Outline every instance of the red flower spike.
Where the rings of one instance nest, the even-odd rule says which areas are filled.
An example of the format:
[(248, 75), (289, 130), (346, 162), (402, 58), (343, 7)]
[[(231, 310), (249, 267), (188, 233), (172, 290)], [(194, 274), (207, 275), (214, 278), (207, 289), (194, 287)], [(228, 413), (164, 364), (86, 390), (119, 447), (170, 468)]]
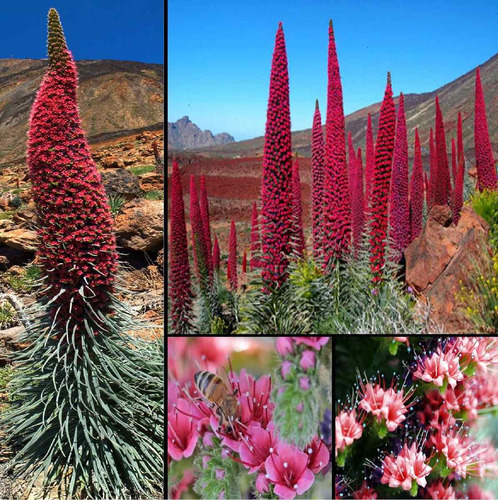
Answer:
[(453, 138), (451, 139), (452, 151), (451, 155), (452, 161), (452, 172), (453, 186), (455, 185), (457, 176), (457, 161), (456, 148), (455, 139)]
[(434, 186), (434, 205), (448, 205), (451, 195), (451, 185), (448, 161), (447, 155), (445, 133), (443, 120), (438, 97), (436, 94), (436, 128), (435, 132), (436, 150), (437, 165), (436, 170), (436, 178)]
[(169, 295), (171, 303), (171, 317), (172, 327), (175, 332), (184, 321), (190, 319), (192, 312), (192, 303), (193, 295), (191, 290), (190, 271), (189, 267), (188, 248), (184, 206), (182, 190), (179, 167), (177, 162), (173, 159), (173, 166), (171, 190), (171, 221), (170, 244), (169, 289)]
[(462, 125), (462, 121), (461, 112), (458, 113), (457, 136), (457, 151), (458, 165), (460, 162), (460, 157), (464, 155), (463, 138)]
[(435, 192), (435, 186), (437, 178), (437, 166), (436, 149), (434, 139), (433, 129), (431, 127), (430, 132), (429, 146), (430, 154), (430, 161), (429, 180), (429, 184), (428, 199), (429, 197), (428, 205), (429, 211), (434, 204)]
[(424, 195), (424, 184), (422, 159), (420, 141), (417, 127), (415, 130), (415, 142), (414, 161), (410, 189), (410, 243), (417, 237), (418, 237), (422, 230)]
[(206, 243), (207, 254), (207, 266), (211, 277), (213, 273), (212, 251), (211, 230), (210, 222), (209, 207), (204, 175), (201, 175), (200, 180), (200, 205), (201, 215), (204, 231)]
[(321, 256), (322, 216), (324, 180), (324, 148), (323, 133), (321, 121), (321, 116), (317, 99), (313, 121), (311, 146), (312, 152), (312, 209), (313, 254), (316, 260)]
[(292, 190), (293, 194), (292, 205), (295, 230), (295, 249), (296, 253), (299, 257), (303, 256), (305, 248), (304, 231), (303, 232), (302, 213), (301, 188), (299, 168), (299, 161), (296, 153), (296, 158), (294, 163), (292, 173)]
[(343, 105), (342, 89), (334, 35), (332, 21), (329, 23), (328, 80), (327, 111), (325, 134), (324, 192), (323, 233), (324, 268), (328, 265), (333, 258), (340, 258), (348, 249), (351, 238), (351, 208), (346, 159), (345, 134), (345, 125)]
[(247, 252), (248, 251), (244, 250), (242, 262), (242, 274), (244, 274), (245, 275), (247, 271)]
[(348, 134), (348, 181), (350, 189), (350, 196), (352, 200), (353, 194), (353, 186), (354, 178), (357, 166), (355, 153), (354, 146), (352, 140), (352, 135), (350, 131)]
[(196, 267), (197, 274), (199, 279), (201, 289), (205, 293), (209, 287), (210, 277), (207, 262), (207, 250), (204, 230), (197, 191), (193, 175), (190, 176), (190, 219), (192, 234), (192, 240), (194, 256), (194, 260)]
[(251, 254), (250, 265), (250, 269), (253, 270), (261, 265), (259, 258), (260, 249), (261, 245), (260, 241), (259, 224), (257, 205), (254, 201), (252, 208), (251, 236), (251, 249), (250, 247)]
[(430, 186), (428, 177), (427, 176), (427, 172), (424, 172), (424, 177), (425, 193), (425, 197), (426, 205), (429, 206), (429, 190)]
[(292, 165), (288, 70), (284, 34), (281, 22), (276, 34), (275, 46), (272, 63), (263, 160), (261, 222), (262, 262), (262, 278), (276, 288), (285, 281), (287, 276), (288, 257), (291, 253), (292, 215)]
[(410, 236), (410, 218), (408, 192), (408, 147), (406, 121), (404, 106), (404, 97), (401, 92), (399, 100), (398, 112), (393, 162), (390, 197), (390, 234), (393, 241), (394, 262), (400, 262), (404, 251), (409, 244)]
[(369, 112), (368, 116), (366, 138), (366, 162), (365, 181), (366, 185), (365, 194), (365, 211), (368, 213), (370, 205), (373, 186), (373, 182), (375, 162), (375, 155), (373, 135), (372, 128), (371, 116)]
[(370, 260), (374, 283), (380, 281), (384, 262), (388, 216), (388, 201), (390, 186), (392, 156), (394, 148), (395, 130), (395, 108), (392, 93), (390, 73), (388, 73), (384, 99), (380, 110), (379, 127), (375, 152), (375, 162), (371, 209), (371, 232), (370, 243), (371, 253)]
[(216, 234), (215, 236), (213, 248), (213, 254), (212, 256), (213, 266), (216, 271), (219, 272), (221, 263), (221, 257), (219, 244)]
[(363, 185), (363, 165), (362, 161), (361, 148), (358, 148), (358, 152), (356, 158), (356, 166), (352, 180), (352, 217), (353, 239), (354, 245), (357, 250), (360, 246), (364, 228), (364, 210), (365, 206), (364, 202)]
[(475, 139), (475, 147), (478, 187), (480, 191), (487, 189), (493, 190), (498, 188), (497, 174), (494, 163), (492, 147), (490, 141), (483, 93), (480, 76), (479, 68), (477, 68), (476, 73), (475, 100), (475, 121), (474, 125)]
[(236, 291), (238, 284), (237, 259), (237, 239), (235, 223), (232, 219), (230, 228), (229, 243), (228, 268), (229, 276), (229, 285), (231, 290)]
[(465, 170), (465, 165), (463, 156), (460, 157), (458, 172), (454, 190), (453, 189), (452, 202), (452, 207), (453, 221), (455, 225), (457, 225), (461, 214), (461, 209), (463, 205), (463, 190)]
[(57, 296), (50, 306), (54, 316), (60, 307), (57, 318), (61, 325), (71, 331), (74, 326), (76, 338), (84, 329), (83, 319), (88, 313), (88, 304), (96, 310), (106, 311), (109, 301), (109, 294), (113, 292), (117, 258), (112, 218), (101, 176), (92, 158), (86, 137), (82, 128), (77, 101), (78, 76), (75, 63), (66, 43), (58, 15), (55, 9), (50, 9), (48, 23), (48, 48), (49, 66), (40, 86), (30, 114), (27, 158), (33, 196), (39, 220), (39, 243), (38, 254), (48, 287), (44, 292), (48, 300)]

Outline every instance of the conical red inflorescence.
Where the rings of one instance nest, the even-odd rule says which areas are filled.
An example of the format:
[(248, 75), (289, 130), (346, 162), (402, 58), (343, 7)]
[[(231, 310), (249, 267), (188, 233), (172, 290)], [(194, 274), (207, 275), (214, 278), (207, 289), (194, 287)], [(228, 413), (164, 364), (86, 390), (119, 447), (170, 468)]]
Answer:
[(212, 258), (214, 270), (218, 271), (219, 272), (221, 264), (221, 256), (219, 244), (218, 240), (216, 235), (215, 235), (213, 247), (213, 251)]
[(297, 156), (293, 165), (292, 178), (292, 185), (293, 197), (292, 204), (294, 224), (295, 251), (298, 256), (302, 257), (304, 253), (305, 247), (304, 233), (303, 229), (302, 214), (301, 186), (299, 168), (299, 161)]
[(401, 92), (399, 99), (393, 160), (390, 197), (390, 234), (393, 246), (393, 258), (395, 262), (400, 262), (404, 251), (409, 244), (410, 236), (410, 214), (408, 193), (409, 181), (408, 154), (408, 148), (406, 119), (404, 107), (404, 97)]
[(170, 318), (173, 331), (180, 331), (185, 323), (189, 323), (192, 316), (192, 302), (193, 296), (191, 288), (191, 282), (189, 265), (187, 233), (186, 229), (184, 205), (181, 182), (179, 167), (177, 161), (173, 160), (173, 167), (171, 183), (171, 210), (170, 214), (171, 226), (170, 234), (169, 273), (169, 293), (171, 308)]
[(436, 156), (437, 161), (436, 174), (436, 181), (434, 187), (434, 205), (448, 205), (451, 198), (451, 184), (448, 160), (447, 155), (446, 143), (443, 119), (441, 110), (440, 108), (438, 96), (436, 94), (436, 113), (435, 134)]
[(370, 237), (370, 246), (371, 252), (370, 261), (374, 284), (382, 280), (382, 270), (385, 260), (385, 249), (387, 236), (388, 214), (388, 205), (390, 185), (392, 157), (394, 148), (395, 132), (395, 108), (392, 93), (390, 72), (388, 73), (385, 93), (380, 112), (379, 125), (375, 150), (375, 161), (371, 208), (370, 213), (371, 220)]
[(352, 220), (353, 242), (356, 249), (360, 248), (364, 228), (365, 210), (364, 196), (363, 167), (361, 148), (359, 148), (356, 157), (356, 166), (352, 180)]
[(244, 250), (242, 261), (242, 274), (245, 275), (247, 271), (247, 252), (248, 251)]
[(430, 132), (429, 144), (430, 158), (429, 180), (428, 201), (428, 210), (430, 210), (434, 204), (435, 194), (435, 186), (437, 178), (437, 164), (436, 149), (434, 139), (433, 129), (431, 127)]
[(415, 133), (414, 160), (410, 188), (410, 243), (417, 237), (418, 237), (422, 230), (424, 197), (424, 176), (420, 141), (417, 127)]
[(227, 275), (229, 282), (229, 286), (231, 290), (236, 291), (238, 286), (237, 256), (237, 239), (235, 223), (232, 218), (231, 223), (229, 239), (228, 269), (228, 274)]
[(210, 275), (208, 266), (207, 249), (203, 222), (202, 219), (197, 191), (193, 175), (190, 176), (190, 220), (192, 235), (192, 241), (194, 257), (194, 261), (196, 268), (197, 275), (199, 279), (200, 287), (203, 293), (207, 292), (210, 282)]
[(213, 272), (212, 251), (211, 228), (210, 223), (209, 207), (206, 187), (205, 176), (201, 174), (200, 181), (200, 205), (201, 215), (204, 231), (206, 243), (207, 255), (207, 266), (211, 277)]
[(429, 188), (430, 190), (429, 180), (426, 172), (424, 172), (424, 176), (425, 194), (425, 198), (426, 206), (429, 207)]
[(258, 203), (254, 202), (252, 208), (251, 235), (251, 242), (250, 253), (251, 251), (250, 267), (251, 271), (261, 266), (260, 259), (260, 250), (261, 246), (260, 242), (259, 221), (257, 208), (257, 204)]
[(475, 98), (475, 120), (474, 124), (475, 140), (475, 150), (477, 173), (477, 186), (480, 191), (487, 189), (493, 190), (498, 187), (497, 174), (494, 164), (493, 153), (490, 140), (483, 93), (479, 68), (477, 68), (476, 73)]
[(323, 133), (321, 121), (321, 116), (318, 103), (316, 99), (316, 104), (312, 128), (311, 151), (312, 149), (312, 214), (313, 254), (316, 260), (321, 256), (322, 218), (324, 180), (324, 150)]
[(345, 123), (343, 105), (342, 89), (332, 21), (329, 22), (328, 78), (327, 113), (325, 131), (324, 195), (323, 222), (323, 240), (324, 262), (324, 268), (335, 258), (340, 258), (348, 249), (351, 238), (351, 207), (346, 158), (345, 135)]
[[(84, 318), (88, 318), (89, 309), (107, 312), (114, 286), (117, 257), (112, 218), (104, 185), (91, 154), (87, 139), (82, 128), (77, 101), (78, 76), (75, 63), (66, 43), (57, 12), (52, 8), (49, 13), (48, 32), (48, 69), (41, 83), (30, 115), (27, 158), (33, 195), (39, 222), (39, 240), (38, 255), (46, 281), (47, 288), (43, 292), (48, 299), (54, 299), (50, 304), (50, 310), (63, 332), (73, 332), (77, 339), (85, 331)], [(89, 322), (96, 321), (94, 315)]]
[(463, 190), (465, 170), (465, 164), (463, 156), (461, 156), (459, 162), (457, 177), (454, 190), (452, 196), (452, 207), (453, 221), (455, 225), (458, 225), (461, 213), (461, 209), (463, 205)]
[(350, 198), (352, 199), (354, 177), (357, 167), (356, 157), (351, 132), (349, 132), (348, 135), (348, 180), (350, 191)]
[(457, 159), (458, 157), (457, 165), (459, 165), (460, 161), (460, 157), (465, 154), (464, 153), (463, 140), (462, 121), (461, 112), (458, 113), (457, 132)]
[(287, 277), (287, 268), (291, 251), (292, 219), (292, 165), (288, 70), (284, 34), (281, 22), (276, 34), (275, 46), (272, 63), (263, 160), (261, 222), (262, 262), (262, 277), (272, 287), (279, 286)]
[(456, 147), (455, 140), (453, 137), (451, 140), (452, 151), (451, 155), (452, 165), (452, 174), (453, 184), (454, 186), (456, 182), (457, 172), (457, 162)]
[(367, 121), (366, 144), (366, 152), (365, 185), (365, 211), (368, 212), (369, 210), (373, 186), (373, 182), (375, 163), (375, 155), (373, 135), (371, 116), (369, 112)]

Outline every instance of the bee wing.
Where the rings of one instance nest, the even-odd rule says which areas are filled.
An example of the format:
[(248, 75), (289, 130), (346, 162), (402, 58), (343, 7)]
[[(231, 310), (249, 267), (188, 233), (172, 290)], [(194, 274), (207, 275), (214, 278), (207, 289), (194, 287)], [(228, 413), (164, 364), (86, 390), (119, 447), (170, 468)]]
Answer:
[(230, 393), (232, 392), (232, 386), (229, 380), (228, 375), (225, 368), (218, 368), (217, 370), (217, 374), (226, 386)]

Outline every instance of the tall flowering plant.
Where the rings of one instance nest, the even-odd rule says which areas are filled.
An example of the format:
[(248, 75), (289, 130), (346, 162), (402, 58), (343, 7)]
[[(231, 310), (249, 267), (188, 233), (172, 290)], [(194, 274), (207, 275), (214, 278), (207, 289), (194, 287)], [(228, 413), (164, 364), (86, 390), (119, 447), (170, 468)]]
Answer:
[(48, 19), (48, 67), (33, 105), (29, 125), (28, 162), (39, 226), (39, 243), (38, 254), (44, 279), (39, 301), (29, 311), (33, 320), (28, 324), (23, 340), (29, 347), (15, 355), (17, 366), (12, 388), (13, 402), (2, 423), (6, 443), (16, 449), (12, 465), (15, 475), (28, 480), (28, 490), (37, 482), (44, 495), (103, 497), (152, 494), (161, 485), (163, 464), (161, 455), (163, 434), (162, 397), (162, 348), (128, 337), (127, 330), (143, 328), (132, 319), (133, 313), (115, 297), (117, 257), (110, 210), (100, 175), (93, 160), (81, 125), (77, 103), (77, 72), (73, 58), (68, 49), (57, 11), (50, 9)]
[(336, 366), (341, 372), (342, 383), (337, 382), (336, 391), (338, 398), (335, 425), (335, 451), (343, 498), (472, 498), (476, 492), (482, 499), (497, 493), (483, 491), (486, 478), (496, 477), (498, 470), (498, 457), (496, 436), (485, 437), (476, 433), (479, 426), (492, 427), (496, 417), (496, 404), (498, 400), (495, 369), (498, 364), (498, 344), (496, 339), (483, 337), (432, 338), (424, 337), (394, 337), (392, 338), (362, 340), (361, 350), (369, 354), (356, 356), (357, 366), (351, 366), (349, 354), (358, 352), (357, 339), (339, 340), (337, 349), (341, 352)]
[[(191, 478), (193, 491), (203, 498), (243, 498), (248, 492), (266, 498), (294, 498), (298, 495), (309, 496), (315, 488), (320, 488), (319, 498), (330, 498), (330, 485), (323, 484), (330, 476), (329, 469), (331, 437), (330, 413), (324, 412), (323, 423), (317, 421), (312, 433), (300, 444), (285, 439), (275, 415), (282, 410), (275, 394), (284, 392), (278, 375), (253, 376), (244, 368), (237, 372), (230, 367), (225, 379), (226, 390), (236, 401), (236, 411), (232, 418), (220, 419), (220, 410), (207, 395), (206, 384), (199, 383), (203, 388), (196, 386), (194, 379), (200, 380), (196, 372), (203, 368), (215, 373), (215, 357), (233, 349), (241, 350), (240, 340), (231, 338), (199, 338), (189, 340), (178, 338), (169, 339), (169, 350), (174, 352), (168, 360), (170, 398), (168, 402), (168, 476), (174, 477), (169, 487), (172, 494), (186, 489), (182, 481)], [(273, 339), (265, 342), (243, 339), (245, 350), (243, 359), (248, 360), (255, 354), (260, 367), (262, 359), (267, 359), (274, 344)], [(313, 377), (313, 368), (318, 363), (319, 351), (324, 343), (318, 343), (313, 347), (302, 344), (302, 352), (314, 351), (316, 358), (305, 355), (303, 365), (309, 378)], [(198, 369), (191, 362), (198, 356)], [(223, 372), (218, 363), (218, 373)], [(191, 473), (185, 474), (186, 466)], [(197, 347), (201, 341), (203, 349)], [(297, 339), (292, 341), (298, 346)]]

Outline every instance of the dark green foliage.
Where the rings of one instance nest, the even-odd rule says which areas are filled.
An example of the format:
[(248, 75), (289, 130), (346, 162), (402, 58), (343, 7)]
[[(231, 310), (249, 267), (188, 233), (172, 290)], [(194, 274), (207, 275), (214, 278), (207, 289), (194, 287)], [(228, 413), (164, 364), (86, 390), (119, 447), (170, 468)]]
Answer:
[(113, 195), (109, 196), (109, 205), (113, 218), (114, 218), (118, 215), (126, 201), (126, 200), (123, 196), (118, 194), (119, 195)]
[(486, 220), (490, 226), (490, 231), (489, 235), (491, 244), (495, 252), (498, 252), (498, 191), (486, 190), (482, 192), (476, 192), (472, 195), (471, 200), (472, 205), (477, 214)]

